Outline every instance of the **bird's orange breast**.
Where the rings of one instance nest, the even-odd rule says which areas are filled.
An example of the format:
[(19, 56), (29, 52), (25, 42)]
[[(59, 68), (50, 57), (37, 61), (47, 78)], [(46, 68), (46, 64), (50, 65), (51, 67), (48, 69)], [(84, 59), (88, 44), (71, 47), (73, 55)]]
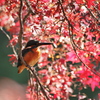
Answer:
[[(32, 67), (37, 63), (40, 57), (40, 50), (39, 52), (38, 48), (36, 48), (32, 50), (25, 54), (23, 58), (26, 63)], [(22, 65), (18, 67), (18, 73), (21, 73), (25, 68), (28, 69), (28, 67), (26, 67), (23, 63)]]

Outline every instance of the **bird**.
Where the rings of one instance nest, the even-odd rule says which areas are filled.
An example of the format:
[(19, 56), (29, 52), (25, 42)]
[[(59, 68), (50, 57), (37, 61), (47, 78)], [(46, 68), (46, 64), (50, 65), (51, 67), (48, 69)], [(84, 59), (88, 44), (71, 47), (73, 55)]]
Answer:
[[(29, 40), (23, 50), (21, 51), (22, 53), (23, 60), (31, 67), (35, 65), (38, 61), (40, 57), (40, 53), (41, 53), (38, 47), (44, 45), (53, 45), (53, 43), (43, 43), (36, 40)], [(28, 69), (28, 67), (23, 64), (19, 56), (18, 57), (18, 64), (17, 62), (18, 73), (20, 73), (25, 69), (29, 70)]]

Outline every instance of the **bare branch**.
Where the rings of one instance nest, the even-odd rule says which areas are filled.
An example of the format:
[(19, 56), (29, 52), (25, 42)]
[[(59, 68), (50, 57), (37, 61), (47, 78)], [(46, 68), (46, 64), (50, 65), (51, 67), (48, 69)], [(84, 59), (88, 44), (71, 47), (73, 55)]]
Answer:
[(36, 14), (31, 6), (29, 1), (28, 0), (24, 0), (26, 1), (27, 8), (28, 7), (32, 14), (32, 15), (36, 15)]
[(68, 19), (65, 13), (64, 9), (60, 0), (58, 0), (59, 5), (60, 3), (61, 9), (65, 18), (64, 19), (68, 22), (68, 26), (72, 28), (70, 29), (73, 29), (73, 27), (69, 20)]
[[(19, 47), (19, 56), (24, 65), (29, 68), (29, 72), (30, 70), (36, 79), (41, 88), (42, 93), (43, 93), (47, 100), (49, 100), (49, 98), (46, 93), (45, 90), (40, 81), (39, 78), (35, 72), (34, 68), (32, 71), (31, 66), (28, 65), (24, 60), (22, 56), (22, 36), (24, 32), (24, 30), (22, 29), (24, 29), (22, 15), (23, 1), (24, 0), (20, 0), (21, 4), (20, 2), (19, 16), (20, 26), (20, 31), (18, 39)], [(26, 0), (26, 1), (27, 1), (28, 0)], [(33, 10), (32, 9), (32, 11), (33, 11)]]
[(23, 25), (22, 14), (23, 0), (20, 0), (20, 4), (19, 15), (20, 27), (20, 31), (18, 39), (19, 47), (19, 54), (21, 54), (22, 46), (22, 36), (24, 32), (23, 31), (23, 27), (24, 29)]
[(30, 68), (30, 66), (28, 65), (27, 64), (28, 68), (29, 68), (31, 69), (30, 70), (36, 79), (40, 87), (42, 92), (46, 98), (48, 100), (50, 100), (46, 93), (44, 88), (40, 81), (39, 77), (36, 75), (35, 70)]
[(89, 9), (85, 4), (84, 6), (89, 12), (92, 17), (97, 21), (99, 21), (96, 17), (91, 11), (91, 9)]
[(30, 9), (29, 11), (26, 15), (23, 20), (23, 23), (25, 23), (26, 19), (27, 19), (31, 12)]
[(84, 63), (79, 56), (74, 45), (72, 44), (73, 49), (77, 57), (83, 65), (91, 71), (91, 72), (100, 77), (100, 75), (99, 75), (93, 70), (89, 68), (89, 66)]
[[(18, 59), (17, 53), (12, 43), (10, 43), (10, 45), (14, 54), (15, 54), (16, 58)], [(5, 34), (8, 39), (9, 40), (10, 40), (10, 36), (1, 28), (0, 28), (3, 33)]]

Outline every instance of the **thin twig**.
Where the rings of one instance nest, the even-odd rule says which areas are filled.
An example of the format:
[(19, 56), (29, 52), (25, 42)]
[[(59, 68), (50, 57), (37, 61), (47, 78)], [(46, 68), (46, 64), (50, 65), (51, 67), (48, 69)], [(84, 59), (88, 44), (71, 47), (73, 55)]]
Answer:
[[(70, 31), (73, 30), (73, 26), (70, 22), (65, 13), (64, 9), (60, 0), (58, 0), (62, 10), (63, 14), (65, 18), (63, 19), (66, 20), (68, 22), (68, 26), (69, 34), (71, 38), (70, 38), (73, 42), (72, 43), (78, 48), (82, 50), (81, 48), (76, 45), (73, 39), (73, 32)], [(71, 28), (71, 29), (70, 30), (70, 28)]]
[[(100, 11), (99, 10), (95, 5), (94, 8), (96, 11), (98, 15), (100, 15)], [(98, 18), (98, 20), (99, 20), (99, 19)]]
[(25, 16), (23, 20), (23, 22), (24, 24), (26, 20), (30, 14), (30, 12), (31, 14), (30, 9), (27, 14)]
[[(18, 59), (17, 53), (12, 43), (10, 43), (10, 45), (14, 54), (15, 54), (16, 58)], [(3, 29), (4, 28), (0, 28), (3, 33), (5, 34), (9, 41), (10, 41), (11, 38), (10, 37)]]
[(38, 84), (39, 84), (40, 87), (42, 92), (46, 98), (48, 100), (50, 100), (48, 96), (47, 97), (47, 93), (46, 93), (44, 88), (40, 81), (39, 77), (37, 76), (34, 69), (30, 69), (32, 68), (28, 65), (27, 66), (32, 73), (36, 79)]
[(85, 4), (84, 6), (89, 12), (92, 17), (97, 21), (99, 21), (91, 11)]
[(100, 77), (100, 75), (99, 75), (94, 71), (90, 68), (89, 69), (88, 65), (83, 62), (79, 56), (76, 50), (74, 45), (72, 44), (73, 49), (77, 57), (83, 65), (91, 71), (91, 72)]
[(36, 15), (36, 14), (30, 4), (29, 0), (25, 0), (26, 2), (27, 7), (28, 7), (32, 14), (32, 15)]
[(73, 29), (73, 27), (69, 20), (68, 19), (65, 13), (64, 9), (60, 0), (58, 0), (59, 5), (60, 4), (63, 14), (65, 18), (64, 19), (68, 22), (68, 26), (72, 27), (70, 28)]

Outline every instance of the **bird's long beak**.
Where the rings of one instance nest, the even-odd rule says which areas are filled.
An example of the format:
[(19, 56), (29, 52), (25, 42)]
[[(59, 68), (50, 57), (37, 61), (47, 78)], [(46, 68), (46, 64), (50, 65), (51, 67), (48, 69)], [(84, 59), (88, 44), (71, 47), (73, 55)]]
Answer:
[(39, 43), (38, 46), (45, 45), (51, 45), (55, 48), (56, 48), (54, 44), (52, 43)]
[(39, 43), (38, 46), (45, 45), (53, 45), (53, 43)]

